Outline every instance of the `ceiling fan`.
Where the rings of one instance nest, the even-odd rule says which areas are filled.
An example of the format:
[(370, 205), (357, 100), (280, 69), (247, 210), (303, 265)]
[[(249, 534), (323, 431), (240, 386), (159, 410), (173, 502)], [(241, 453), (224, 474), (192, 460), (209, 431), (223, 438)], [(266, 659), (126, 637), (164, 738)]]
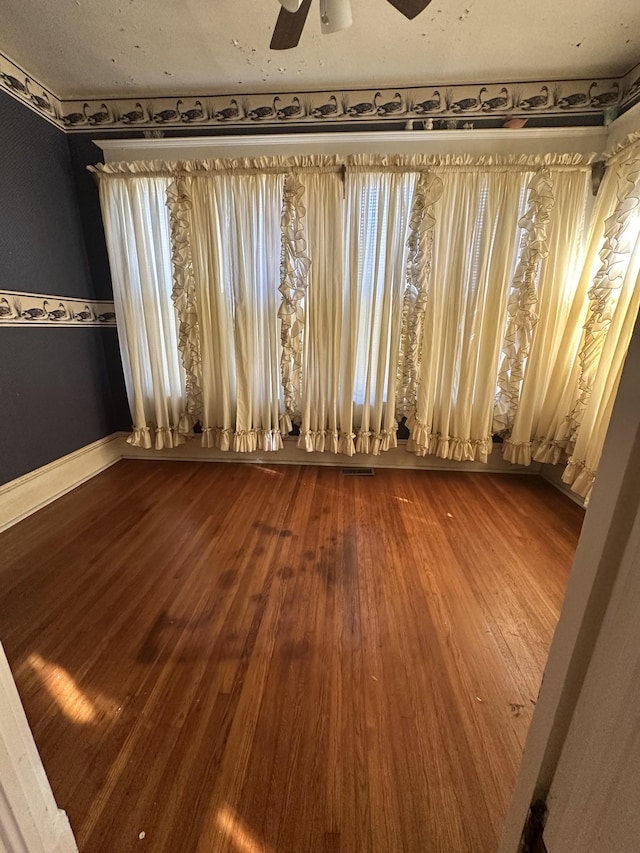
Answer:
[[(279, 0), (281, 7), (269, 48), (276, 50), (284, 50), (298, 46), (312, 0)], [(321, 29), (322, 33), (332, 33), (349, 27), (352, 22), (350, 0), (319, 0), (320, 6)], [(409, 19), (413, 19), (428, 6), (431, 0), (386, 0)]]

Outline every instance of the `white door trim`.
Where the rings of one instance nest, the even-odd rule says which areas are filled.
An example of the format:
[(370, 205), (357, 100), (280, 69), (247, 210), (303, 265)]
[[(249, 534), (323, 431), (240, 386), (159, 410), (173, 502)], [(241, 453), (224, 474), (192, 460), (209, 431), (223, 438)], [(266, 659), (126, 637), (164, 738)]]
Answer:
[(21, 703), (3, 648), (0, 643), (0, 849), (9, 853), (77, 853), (77, 846), (66, 813), (57, 807)]
[(518, 780), (504, 828), (499, 853), (516, 853), (530, 804), (536, 800), (546, 800), (583, 683), (631, 533), (640, 502), (640, 478), (637, 473), (640, 454), (640, 319), (636, 326), (625, 364), (590, 505), (586, 514), (560, 618), (553, 641), (526, 743)]

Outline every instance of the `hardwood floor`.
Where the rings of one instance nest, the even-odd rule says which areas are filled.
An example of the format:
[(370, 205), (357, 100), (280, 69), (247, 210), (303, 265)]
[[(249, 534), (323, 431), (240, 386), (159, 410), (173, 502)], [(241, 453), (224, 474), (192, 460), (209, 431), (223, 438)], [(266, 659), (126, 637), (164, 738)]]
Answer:
[(495, 853), (582, 521), (583, 511), (542, 480), (529, 476), (377, 470), (374, 477), (346, 477), (332, 468), (123, 461), (0, 536), (0, 619), (2, 639), (58, 804), (67, 811), (81, 851), (88, 853), (235, 851), (242, 853), (397, 853)]

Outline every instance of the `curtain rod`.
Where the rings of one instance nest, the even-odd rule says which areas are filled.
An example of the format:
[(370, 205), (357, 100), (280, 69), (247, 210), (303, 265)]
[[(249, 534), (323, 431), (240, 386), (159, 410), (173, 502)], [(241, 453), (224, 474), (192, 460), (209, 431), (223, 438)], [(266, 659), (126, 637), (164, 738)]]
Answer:
[[(343, 175), (351, 173), (378, 174), (390, 173), (399, 174), (408, 174), (429, 171), (456, 173), (473, 172), (480, 169), (494, 173), (507, 172), (534, 172), (546, 168), (556, 171), (591, 172), (592, 161), (575, 164), (534, 163), (528, 164), (505, 164), (475, 163), (454, 165), (450, 164), (417, 164), (413, 166), (390, 165), (386, 166), (366, 166), (342, 164), (330, 166), (298, 166), (228, 167), (208, 169), (172, 169), (126, 170), (110, 171), (99, 167), (86, 166), (100, 180), (105, 179), (126, 178), (124, 179), (190, 177), (195, 176), (281, 174), (338, 174)], [(127, 164), (109, 164), (113, 165), (129, 165)]]

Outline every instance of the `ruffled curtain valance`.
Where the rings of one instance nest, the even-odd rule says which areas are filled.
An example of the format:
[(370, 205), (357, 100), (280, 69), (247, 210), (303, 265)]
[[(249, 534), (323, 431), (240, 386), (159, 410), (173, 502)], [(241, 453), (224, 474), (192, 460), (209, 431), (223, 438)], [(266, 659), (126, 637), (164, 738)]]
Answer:
[(101, 179), (108, 179), (115, 176), (134, 178), (139, 177), (175, 177), (181, 174), (187, 175), (233, 173), (258, 173), (263, 174), (300, 172), (341, 173), (347, 170), (355, 172), (378, 170), (386, 172), (399, 171), (416, 173), (429, 170), (452, 170), (473, 171), (479, 169), (487, 171), (502, 170), (534, 171), (546, 167), (571, 170), (580, 169), (588, 170), (595, 159), (596, 154), (494, 155), (399, 155), (356, 154), (352, 155), (319, 155), (273, 156), (254, 158), (222, 158), (207, 160), (196, 160), (115, 162), (87, 167)]
[(628, 134), (622, 139), (608, 148), (604, 155), (604, 159), (609, 166), (614, 166), (619, 159), (628, 159), (631, 151), (631, 156), (635, 156), (632, 150), (640, 140), (640, 131), (635, 131)]

